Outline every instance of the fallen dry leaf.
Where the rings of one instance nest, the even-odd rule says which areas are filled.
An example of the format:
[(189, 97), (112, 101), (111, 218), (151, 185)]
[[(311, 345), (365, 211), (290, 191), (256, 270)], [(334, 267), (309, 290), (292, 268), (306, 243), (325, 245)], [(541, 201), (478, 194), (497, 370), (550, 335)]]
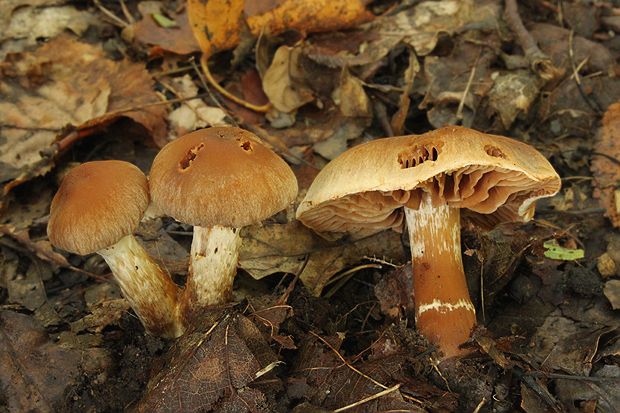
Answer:
[(592, 361), (598, 348), (600, 336), (615, 329), (614, 327), (602, 326), (584, 322), (578, 322), (561, 315), (561, 310), (556, 310), (547, 317), (544, 323), (532, 337), (532, 342), (536, 344), (530, 351), (535, 354), (549, 367), (557, 370), (566, 371), (579, 376), (589, 376), (592, 366)]
[(198, 94), (198, 88), (189, 75), (171, 79), (171, 86), (181, 98), (189, 98), (169, 114), (169, 132), (167, 138), (170, 141), (198, 129), (213, 126), (225, 126), (229, 125), (225, 121), (227, 114), (223, 109), (209, 106), (201, 99), (190, 99)]
[[(555, 389), (557, 393), (558, 399), (562, 401), (565, 406), (583, 406), (586, 401), (591, 402), (591, 412), (606, 411), (617, 411), (620, 401), (620, 368), (616, 365), (604, 365), (601, 369), (595, 372), (592, 376), (592, 380), (566, 379), (557, 379), (555, 385)], [(582, 408), (578, 411), (589, 411)]]
[(395, 321), (405, 317), (409, 319), (414, 319), (415, 315), (415, 301), (412, 294), (413, 290), (413, 271), (411, 263), (402, 267), (398, 267), (383, 275), (382, 279), (375, 285), (374, 291), (380, 305), (382, 313), (390, 320)]
[(157, 23), (152, 16), (146, 16), (136, 23), (134, 34), (136, 42), (147, 44), (152, 46), (149, 55), (154, 56), (158, 56), (165, 52), (179, 54), (190, 54), (201, 50), (194, 36), (190, 27), (186, 9), (185, 9), (174, 18), (178, 26), (169, 28), (163, 27)]
[(301, 49), (299, 46), (295, 47), (281, 46), (276, 52), (271, 64), (265, 73), (263, 80), (263, 88), (270, 101), (276, 109), (282, 112), (288, 113), (292, 112), (303, 105), (310, 102), (314, 99), (314, 94), (312, 90), (304, 84), (304, 80), (309, 74), (305, 72), (299, 62), (301, 55)]
[(240, 266), (257, 280), (277, 272), (298, 273), (302, 266), (307, 255), (309, 255), (309, 260), (300, 278), (306, 288), (311, 294), (319, 295), (324, 287), (336, 273), (359, 262), (366, 256), (380, 258), (398, 263), (406, 260), (399, 234), (392, 231), (386, 231), (357, 240), (347, 238), (331, 243), (297, 221), (284, 225), (249, 226), (242, 230), (243, 245), (240, 254)]
[(99, 334), (105, 328), (110, 325), (117, 325), (122, 316), (130, 310), (130, 306), (126, 299), (119, 298), (117, 299), (105, 300), (89, 307), (90, 313), (86, 315), (82, 318), (71, 323), (71, 329), (72, 333), (77, 334), (86, 331), (91, 331)]
[[(166, 355), (158, 374), (153, 377), (145, 394), (135, 410), (152, 412), (177, 411), (225, 411), (246, 412), (269, 411), (265, 394), (250, 384), (257, 379), (259, 372), (277, 360), (275, 355), (254, 324), (243, 315), (227, 315), (216, 321), (213, 328), (205, 332), (201, 327), (199, 331), (183, 335)], [(203, 320), (204, 329), (213, 323), (213, 320)]]
[(273, 3), (265, 2), (247, 2), (243, 0), (189, 0), (188, 5), (190, 24), (203, 53), (210, 56), (220, 51), (231, 49), (239, 44), (241, 30), (248, 30), (256, 37), (263, 29), (268, 29), (274, 36), (285, 30), (295, 30), (302, 33), (318, 32), (350, 28), (373, 18), (372, 14), (365, 9), (365, 2), (358, 0), (284, 0)]
[(499, 113), (500, 118), (505, 130), (509, 130), (518, 115), (522, 113), (527, 114), (530, 108), (539, 95), (540, 89), (544, 85), (544, 80), (539, 76), (529, 71), (521, 70), (516, 70), (509, 73), (501, 74), (494, 78), (494, 85), (488, 94), (489, 98), (489, 108), (487, 111), (489, 114), (495, 112)]
[(607, 211), (606, 216), (609, 217), (615, 227), (620, 227), (620, 146), (618, 143), (618, 136), (620, 136), (620, 102), (610, 106), (602, 120), (602, 125), (599, 129), (596, 138), (595, 146), (596, 154), (592, 157), (591, 166), (590, 168), (594, 176), (596, 186), (594, 192), (594, 196), (600, 199)]
[[(456, 124), (460, 120), (464, 126), (471, 126), (481, 100), (488, 92), (494, 83), (490, 77), (490, 66), (497, 57), (494, 52), (475, 44), (460, 39), (460, 43), (452, 55), (443, 57), (432, 55), (426, 56), (424, 60), (424, 71), (429, 83), (428, 92), (420, 106), (422, 108), (430, 108), (427, 115), (430, 122), (433, 126), (438, 128), (450, 124)], [(486, 39), (491, 43), (496, 40)], [(491, 37), (496, 37), (494, 33)]]
[(348, 68), (343, 68), (340, 82), (339, 97), (339, 104), (342, 114), (347, 117), (372, 117), (372, 106), (369, 99), (364, 90), (362, 82), (356, 77), (352, 75)]
[[(297, 397), (304, 399), (315, 405), (330, 409), (342, 408), (370, 397), (389, 388), (393, 390), (381, 397), (362, 403), (356, 411), (365, 412), (388, 411), (401, 411), (424, 412), (420, 405), (436, 406), (442, 411), (451, 411), (450, 406), (454, 405), (455, 397), (451, 394), (427, 384), (405, 377), (404, 371), (412, 356), (404, 352), (393, 351), (385, 355), (378, 355), (372, 359), (350, 363), (339, 355), (341, 338), (333, 336), (323, 338), (309, 334), (301, 343), (293, 367), (292, 380), (298, 381), (302, 380), (307, 384)], [(402, 380), (399, 388), (392, 388)]]
[(47, 412), (56, 411), (65, 398), (65, 394), (70, 387), (75, 384), (79, 374), (78, 366), (81, 358), (79, 351), (62, 348), (52, 343), (47, 334), (46, 330), (32, 317), (9, 311), (1, 311), (0, 316), (0, 390), (3, 405), (11, 411), (30, 411)]
[(85, 134), (101, 125), (106, 125), (121, 117), (128, 117), (145, 126), (153, 135), (156, 141), (164, 139), (166, 109), (161, 105), (134, 111), (110, 113), (159, 101), (153, 90), (153, 81), (143, 65), (109, 60), (103, 51), (91, 45), (59, 39), (50, 42), (32, 53), (11, 53), (0, 66), (0, 122), (3, 126), (0, 137), (5, 143), (0, 150), (0, 180), (3, 184), (3, 197), (14, 186), (31, 178), (48, 172), (53, 165), (50, 159), (42, 156), (40, 152), (49, 149), (66, 125), (72, 125)]
[(620, 309), (620, 280), (610, 280), (605, 283), (604, 294), (607, 298), (612, 306), (613, 309), (616, 310)]
[(0, 40), (6, 40), (7, 36), (6, 33), (10, 28), (10, 23), (14, 12), (32, 7), (31, 8), (57, 6), (68, 3), (68, 0), (5, 0), (0, 3)]
[[(65, 5), (53, 6), (51, 2), (35, 7), (25, 5), (13, 10), (10, 21), (7, 25), (5, 30), (1, 29), (4, 25), (0, 24), (0, 61), (2, 61), (6, 54), (13, 51), (22, 50), (26, 47), (35, 47), (41, 39), (51, 39), (57, 37), (67, 30), (72, 32), (79, 36), (83, 35), (90, 27), (100, 25), (100, 21), (88, 10), (79, 9), (74, 5)], [(12, 2), (7, 0), (7, 4)], [(0, 5), (0, 15), (2, 10)]]

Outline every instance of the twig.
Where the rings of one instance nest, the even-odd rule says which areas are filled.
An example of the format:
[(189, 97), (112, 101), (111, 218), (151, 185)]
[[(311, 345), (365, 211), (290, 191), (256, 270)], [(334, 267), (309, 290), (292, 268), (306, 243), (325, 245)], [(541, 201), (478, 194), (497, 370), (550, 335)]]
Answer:
[(235, 96), (221, 86), (219, 84), (213, 77), (208, 67), (208, 63), (209, 55), (204, 53), (201, 59), (201, 66), (206, 78), (211, 85), (221, 94), (228, 99), (248, 109), (261, 113), (267, 112), (272, 107), (271, 103), (260, 106), (255, 105)]
[(315, 333), (311, 331), (309, 332), (326, 345), (338, 356), (345, 366), (346, 366), (358, 374), (363, 377), (380, 387), (387, 390), (389, 388), (370, 377), (360, 371), (348, 363), (337, 350), (333, 348), (333, 346), (324, 339)]
[(540, 208), (539, 210), (537, 207), (536, 212), (538, 214), (553, 214), (576, 215), (585, 215), (602, 214), (608, 211), (603, 207), (595, 207), (597, 208), (592, 208), (581, 210), (557, 210)]
[(579, 71), (583, 65), (587, 62), (588, 58), (584, 59), (579, 66), (577, 66), (574, 58), (573, 43), (574, 32), (572, 29), (569, 34), (569, 56), (573, 73), (572, 78), (574, 78), (577, 84), (577, 88), (581, 96), (589, 107), (600, 114), (603, 110), (594, 98), (594, 105), (583, 90), (581, 81), (579, 75)]
[(480, 278), (480, 298), (481, 302), (482, 318), (483, 324), (486, 321), (485, 312), (484, 280), (484, 257), (479, 260), (481, 261)]
[(387, 117), (387, 111), (384, 103), (379, 100), (375, 100), (373, 107), (374, 107), (374, 111), (376, 116), (380, 121), (380, 123), (387, 137), (391, 137), (395, 136), (391, 125)]
[(381, 397), (397, 390), (400, 388), (401, 384), (400, 383), (396, 385), (366, 398), (352, 404), (333, 410), (334, 413), (338, 413), (358, 406), (367, 402)]
[(106, 278), (101, 276), (78, 268), (71, 265), (65, 260), (52, 251), (49, 251), (42, 248), (26, 236), (21, 235), (21, 233), (14, 233), (14, 227), (7, 225), (0, 225), (0, 234), (7, 235), (26, 247), (31, 251), (34, 252), (36, 256), (46, 261), (54, 263), (58, 265), (86, 275), (100, 282), (105, 282), (110, 281)]
[(479, 60), (480, 55), (482, 50), (480, 49), (478, 54), (472, 67), (468, 82), (464, 91), (460, 102), (459, 103), (456, 115), (456, 119), (460, 121), (463, 119), (462, 113), (465, 101), (468, 94), (475, 75), (476, 70), (476, 66)]
[(307, 254), (302, 266), (296, 275), (285, 291), (275, 304), (278, 305), (284, 305), (287, 301), (297, 282), (307, 265), (310, 258), (310, 254)]
[(224, 345), (225, 361), (225, 367), (227, 376), (228, 384), (229, 389), (231, 393), (230, 398), (231, 396), (231, 403), (235, 396), (239, 398), (245, 405), (250, 412), (254, 412), (251, 406), (249, 406), (245, 399), (239, 395), (233, 386), (232, 379), (230, 372), (230, 363), (229, 346), (228, 339), (230, 323), (230, 320), (228, 320), (226, 325), (225, 332), (225, 341)]
[(437, 373), (441, 378), (444, 382), (448, 391), (451, 392), (453, 392), (452, 391), (449, 384), (447, 380), (443, 375), (439, 368), (438, 367), (437, 363), (431, 363), (433, 368), (434, 369), (435, 369)]
[(516, 37), (517, 41), (524, 51), (530, 65), (531, 70), (545, 80), (549, 80), (554, 77), (556, 70), (550, 58), (540, 50), (532, 36), (526, 29), (519, 15), (516, 0), (505, 0), (505, 11), (504, 16), (511, 30)]
[(130, 23), (128, 23), (124, 21), (118, 17), (113, 13), (101, 5), (100, 1), (98, 0), (94, 0), (95, 5), (105, 14), (113, 20), (119, 26), (124, 28), (130, 26)]
[[(194, 71), (197, 75), (201, 82), (203, 87), (206, 91), (210, 98), (212, 102), (217, 105), (218, 108), (225, 112), (229, 112), (224, 108), (222, 104), (213, 94), (206, 79), (202, 70), (198, 66), (193, 56), (190, 60), (190, 63)], [(236, 120), (231, 115), (232, 121), (232, 126), (238, 126)]]
[(486, 398), (483, 397), (483, 398), (479, 404), (478, 404), (476, 408), (473, 412), (474, 413), (478, 413), (486, 402)]
[[(171, 85), (159, 80), (156, 81), (166, 89), (172, 93), (178, 98), (184, 98), (184, 96), (179, 92)], [(188, 104), (186, 106), (193, 112), (196, 117), (196, 118), (201, 120), (207, 124), (211, 124), (206, 120), (202, 116), (195, 107)]]
[(620, 381), (620, 377), (601, 377), (579, 376), (575, 376), (564, 374), (552, 373), (546, 374), (542, 372), (536, 371), (530, 371), (525, 373), (525, 375), (529, 375), (538, 378), (542, 378), (567, 380), (584, 381), (593, 382)]

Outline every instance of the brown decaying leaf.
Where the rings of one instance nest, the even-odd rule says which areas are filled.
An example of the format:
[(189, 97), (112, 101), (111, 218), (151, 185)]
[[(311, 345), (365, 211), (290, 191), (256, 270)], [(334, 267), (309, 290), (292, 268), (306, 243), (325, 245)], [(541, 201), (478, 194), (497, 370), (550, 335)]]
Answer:
[(152, 16), (146, 16), (136, 24), (134, 35), (137, 42), (144, 43), (153, 46), (149, 53), (152, 56), (157, 56), (165, 52), (179, 54), (188, 54), (200, 51), (200, 48), (194, 36), (190, 27), (186, 8), (173, 19), (179, 26), (170, 28), (166, 28), (156, 23)]
[(47, 412), (56, 411), (64, 399), (66, 390), (76, 383), (79, 373), (78, 367), (81, 356), (78, 351), (62, 348), (52, 343), (43, 327), (32, 317), (9, 311), (1, 311), (0, 316), (0, 389), (3, 405), (11, 411), (30, 411)]
[(272, 62), (265, 74), (263, 80), (263, 88), (270, 101), (278, 111), (289, 113), (293, 111), (305, 104), (311, 102), (314, 98), (314, 92), (302, 82), (308, 74), (303, 71), (303, 67), (298, 62), (301, 55), (301, 47), (295, 47), (281, 46), (276, 52)]
[(602, 125), (599, 129), (596, 137), (595, 146), (596, 155), (592, 156), (591, 165), (591, 170), (594, 176), (596, 187), (594, 191), (594, 196), (600, 199), (607, 211), (606, 216), (609, 217), (615, 227), (620, 227), (620, 144), (617, 137), (620, 136), (620, 102), (610, 106), (605, 115), (602, 121)]
[(338, 354), (342, 340), (334, 336), (320, 338), (315, 335), (309, 335), (300, 342), (300, 348), (294, 363), (291, 382), (303, 380), (306, 386), (300, 387), (296, 397), (305, 399), (315, 405), (330, 409), (342, 408), (371, 396), (388, 388), (402, 380), (401, 388), (382, 397), (360, 405), (356, 411), (365, 412), (400, 410), (419, 412), (425, 411), (417, 403), (451, 411), (454, 406), (455, 397), (433, 386), (408, 377), (404, 372), (405, 366), (411, 359), (411, 355), (394, 349), (388, 354), (375, 357), (371, 360), (350, 363)]
[(532, 338), (532, 342), (536, 345), (530, 350), (547, 366), (554, 369), (565, 371), (578, 376), (589, 376), (592, 366), (592, 362), (598, 347), (600, 337), (604, 334), (615, 329), (615, 328), (574, 321), (562, 315), (560, 310), (556, 310), (547, 317), (544, 324), (540, 327)]
[(610, 365), (605, 365), (593, 374), (595, 380), (600, 378), (600, 381), (566, 380), (560, 379), (556, 381), (555, 388), (558, 399), (562, 401), (565, 406), (581, 406), (580, 412), (606, 412), (617, 411), (620, 401), (620, 367), (612, 364)]
[(240, 32), (246, 28), (256, 37), (263, 29), (269, 29), (272, 34), (276, 35), (287, 29), (305, 33), (327, 31), (354, 27), (361, 23), (372, 19), (373, 15), (366, 10), (364, 2), (359, 0), (284, 0), (276, 3), (275, 7), (259, 7), (253, 2), (246, 2), (242, 0), (189, 0), (188, 5), (190, 24), (203, 53), (210, 56), (219, 51), (231, 49), (238, 45), (240, 41)]
[(342, 71), (340, 86), (340, 109), (343, 115), (347, 117), (372, 117), (372, 107), (369, 99), (364, 90), (362, 82), (356, 77), (352, 75), (349, 69), (345, 67)]
[(86, 331), (91, 331), (97, 333), (101, 333), (103, 329), (109, 325), (115, 325), (120, 319), (130, 308), (130, 306), (126, 299), (118, 298), (119, 299), (106, 300), (94, 305), (89, 308), (90, 313), (86, 315), (82, 318), (76, 321), (71, 323), (71, 329), (72, 333), (77, 334)]
[(165, 135), (165, 108), (160, 106), (109, 115), (105, 113), (157, 102), (158, 98), (152, 89), (153, 82), (143, 65), (127, 62), (115, 62), (107, 59), (105, 53), (96, 47), (73, 41), (58, 39), (49, 42), (32, 53), (11, 53), (0, 66), (0, 124), (4, 125), (0, 132), (0, 137), (5, 143), (0, 152), (0, 182), (4, 183), (4, 196), (14, 185), (49, 171), (53, 165), (51, 161), (41, 156), (39, 152), (50, 147), (62, 129), (68, 125), (76, 126), (81, 130), (91, 130), (102, 124), (108, 124), (121, 116), (128, 117), (145, 126), (153, 135), (156, 142), (162, 141)]
[(47, 7), (61, 5), (68, 2), (65, 0), (5, 0), (0, 3), (0, 39), (5, 40), (5, 32), (9, 29), (11, 18), (13, 17), (13, 13), (17, 10), (25, 8), (26, 6), (37, 7)]
[(605, 283), (605, 287), (604, 292), (605, 295), (609, 301), (613, 309), (617, 310), (620, 309), (620, 280), (610, 280)]
[(276, 272), (297, 273), (303, 264), (305, 257), (309, 254), (310, 258), (300, 278), (310, 294), (319, 295), (334, 274), (360, 261), (365, 256), (375, 256), (398, 263), (406, 261), (399, 234), (392, 231), (385, 231), (372, 236), (356, 240), (345, 238), (335, 242), (330, 242), (320, 237), (314, 232), (297, 221), (284, 225), (249, 226), (242, 230), (243, 245), (240, 254), (240, 266), (254, 278), (259, 279)]
[(202, 321), (201, 326), (214, 326), (205, 332), (203, 328), (182, 336), (165, 356), (161, 364), (162, 368), (151, 380), (143, 398), (135, 408), (138, 412), (191, 411), (206, 411), (219, 410), (240, 412), (251, 411), (270, 411), (266, 395), (255, 387), (250, 386), (255, 379), (258, 372), (277, 360), (270, 347), (254, 324), (247, 318), (239, 314), (217, 317), (213, 314)]
[(489, 67), (496, 58), (495, 53), (478, 45), (461, 40), (452, 55), (444, 57), (440, 57), (433, 55), (426, 56), (424, 63), (424, 72), (430, 83), (428, 93), (419, 107), (425, 109), (430, 107), (427, 116), (433, 126), (438, 128), (450, 124), (456, 124), (460, 115), (464, 126), (471, 127), (478, 106), (482, 98), (492, 86)]
[(50, 242), (41, 240), (43, 241), (34, 242), (30, 240), (28, 230), (16, 231), (15, 227), (8, 225), (0, 225), (0, 234), (7, 235), (14, 239), (21, 244), (33, 252), (42, 260), (57, 265), (69, 268), (75, 271), (81, 272), (93, 278), (98, 279), (101, 281), (106, 281), (106, 279), (73, 266), (69, 264), (67, 260), (61, 255), (54, 251)]
[(409, 264), (402, 267), (398, 267), (383, 275), (382, 279), (376, 285), (374, 289), (376, 297), (379, 301), (382, 313), (391, 321), (396, 321), (404, 317), (413, 320), (415, 316), (414, 310), (415, 308), (415, 301), (413, 295), (413, 285), (412, 266)]
[(500, 75), (494, 79), (494, 84), (488, 95), (489, 97), (489, 107), (488, 112), (494, 111), (499, 113), (504, 129), (508, 131), (519, 114), (523, 113), (527, 114), (534, 101), (538, 98), (540, 90), (544, 83), (542, 79), (529, 71), (521, 70), (516, 70), (506, 74)]

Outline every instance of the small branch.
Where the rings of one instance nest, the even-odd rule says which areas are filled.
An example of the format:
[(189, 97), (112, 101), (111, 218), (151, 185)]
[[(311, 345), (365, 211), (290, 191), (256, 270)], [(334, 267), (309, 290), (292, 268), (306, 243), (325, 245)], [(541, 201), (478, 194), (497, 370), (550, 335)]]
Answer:
[(517, 41), (524, 51), (529, 63), (531, 70), (545, 80), (551, 80), (557, 71), (548, 55), (542, 52), (531, 35), (524, 26), (518, 11), (516, 0), (505, 0), (505, 11), (504, 16), (511, 30), (516, 37)]
[(286, 303), (298, 280), (306, 267), (308, 263), (310, 258), (310, 254), (307, 254), (302, 266), (294, 278), (285, 291), (275, 304), (276, 306), (283, 305)]
[[(39, 258), (43, 260), (72, 270), (86, 275), (100, 282), (109, 282), (108, 278), (92, 273), (86, 271), (71, 265), (60, 255), (51, 250), (47, 250), (31, 240), (30, 240), (28, 236), (23, 234), (23, 231), (19, 232), (15, 232), (15, 228), (7, 224), (3, 225), (0, 225), (0, 235), (6, 235), (12, 238), (20, 244), (24, 246), (35, 254)], [(3, 242), (4, 245), (10, 246)]]
[(470, 73), (469, 79), (460, 102), (459, 103), (456, 115), (456, 119), (460, 122), (463, 118), (462, 114), (466, 98), (468, 94), (475, 75), (476, 69), (482, 50), (480, 49), (478, 54), (475, 60)]
[(361, 400), (352, 404), (334, 410), (333, 412), (336, 413), (342, 412), (349, 409), (356, 407), (367, 402), (381, 397), (397, 390), (400, 388), (401, 384), (398, 384), (394, 386), (368, 397)]
[(257, 112), (262, 113), (266, 112), (272, 107), (270, 103), (260, 106), (255, 105), (235, 96), (229, 92), (221, 86), (217, 82), (212, 76), (208, 67), (208, 60), (209, 56), (204, 53), (201, 59), (201, 64), (202, 68), (207, 80), (217, 91), (225, 97), (242, 106), (250, 110)]

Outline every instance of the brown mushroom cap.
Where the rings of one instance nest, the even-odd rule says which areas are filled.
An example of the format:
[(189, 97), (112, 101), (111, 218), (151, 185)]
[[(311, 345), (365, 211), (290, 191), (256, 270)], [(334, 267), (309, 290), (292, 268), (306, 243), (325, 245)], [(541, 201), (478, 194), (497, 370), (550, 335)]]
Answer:
[(219, 224), (228, 227), (239, 228), (267, 218), (286, 207), (297, 195), (297, 181), (290, 167), (272, 151), (266, 147), (256, 135), (236, 127), (213, 127), (191, 133), (167, 144), (155, 158), (149, 177), (151, 195), (154, 203), (165, 213), (180, 221), (194, 226), (211, 227)]
[(354, 147), (333, 160), (319, 173), (297, 211), (297, 217), (306, 225), (318, 231), (371, 233), (390, 228), (400, 230), (403, 222), (402, 206), (417, 209), (423, 192), (429, 193), (434, 206), (445, 203), (470, 210), (463, 212), (463, 216), (489, 227), (501, 222), (532, 219), (536, 199), (554, 194), (560, 189), (560, 178), (542, 154), (526, 144), (504, 137), (484, 134), (464, 127), (449, 126), (424, 134), (381, 139)]
[(143, 172), (132, 164), (121, 161), (96, 161), (82, 164), (68, 173), (52, 202), (48, 227), (48, 236), (52, 244), (69, 252), (84, 255), (99, 251), (116, 243), (126, 236), (134, 232), (145, 213), (149, 203), (148, 181)]

